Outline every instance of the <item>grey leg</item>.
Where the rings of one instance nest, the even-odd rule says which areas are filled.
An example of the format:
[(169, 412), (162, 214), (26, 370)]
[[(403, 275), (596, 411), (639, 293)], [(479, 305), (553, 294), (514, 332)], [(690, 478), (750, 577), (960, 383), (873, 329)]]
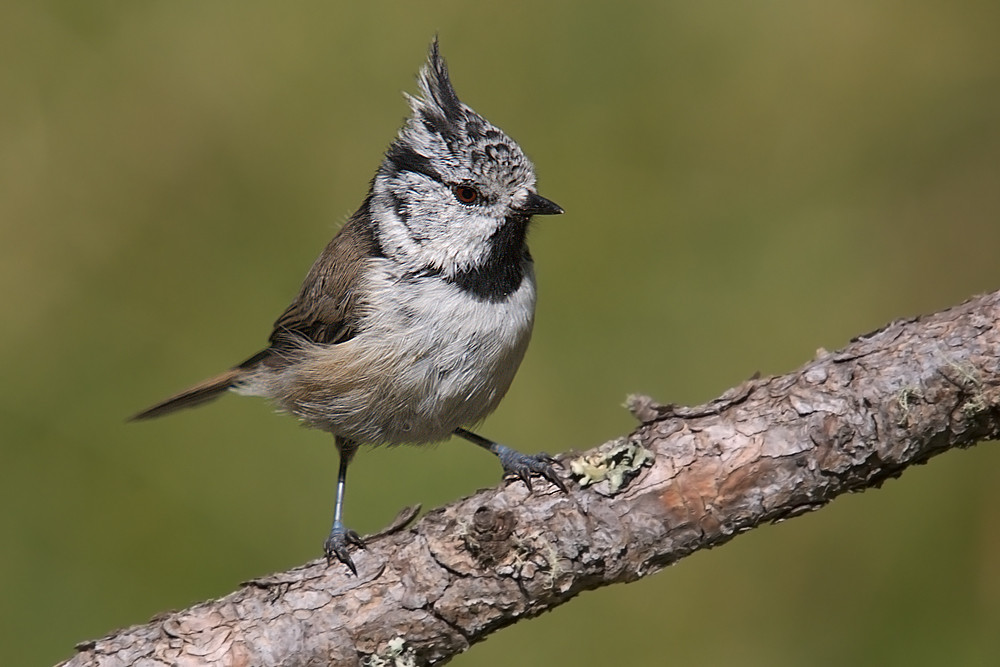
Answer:
[(342, 515), (346, 484), (346, 475), (348, 466), (357, 448), (357, 444), (351, 441), (337, 437), (336, 442), (339, 453), (339, 464), (333, 525), (324, 546), (324, 553), (329, 566), (335, 558), (347, 566), (356, 577), (357, 570), (349, 554), (348, 545), (353, 545), (364, 548), (364, 543), (360, 537), (355, 531), (347, 529), (342, 522)]

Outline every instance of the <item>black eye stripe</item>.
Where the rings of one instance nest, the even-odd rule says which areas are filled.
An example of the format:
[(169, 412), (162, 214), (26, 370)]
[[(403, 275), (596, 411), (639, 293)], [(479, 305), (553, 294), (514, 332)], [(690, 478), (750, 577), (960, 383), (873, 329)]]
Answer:
[(398, 140), (392, 144), (387, 152), (386, 157), (387, 164), (397, 173), (407, 171), (419, 173), (439, 182), (443, 180), (440, 174), (431, 166), (428, 158), (418, 153), (410, 146)]

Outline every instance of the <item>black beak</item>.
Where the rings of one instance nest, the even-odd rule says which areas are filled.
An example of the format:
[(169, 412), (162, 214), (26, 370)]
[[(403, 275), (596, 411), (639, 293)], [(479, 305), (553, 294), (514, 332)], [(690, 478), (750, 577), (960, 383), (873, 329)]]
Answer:
[(530, 192), (524, 203), (518, 210), (527, 215), (547, 215), (562, 214), (564, 211), (559, 205), (533, 192)]

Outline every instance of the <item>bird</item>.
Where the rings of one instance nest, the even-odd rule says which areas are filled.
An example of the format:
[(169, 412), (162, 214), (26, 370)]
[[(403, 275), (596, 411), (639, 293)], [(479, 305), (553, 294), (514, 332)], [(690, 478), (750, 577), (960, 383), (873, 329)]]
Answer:
[(312, 265), (296, 297), (275, 322), (266, 348), (241, 363), (134, 415), (131, 420), (144, 420), (212, 401), (227, 391), (269, 399), (279, 410), (297, 416), (305, 425), (333, 434), (339, 457), (333, 523), (323, 549), (329, 567), (336, 560), (358, 575), (350, 551), (366, 546), (358, 534), (344, 525), (343, 512), (348, 467), (360, 445), (430, 444), (456, 435), (494, 453), (501, 463), (505, 480), (520, 480), (532, 491), (531, 476), (539, 476), (565, 493), (566, 486), (555, 469), (556, 460), (544, 453), (527, 455), (468, 430), (494, 411), (509, 388), (527, 348), (534, 321), (537, 287), (526, 235), (533, 216), (562, 214), (563, 208), (537, 193), (534, 165), (512, 138), (458, 99), (436, 36), (418, 76), (419, 94), (406, 96), (411, 113), (386, 151), (358, 210), (345, 222)]

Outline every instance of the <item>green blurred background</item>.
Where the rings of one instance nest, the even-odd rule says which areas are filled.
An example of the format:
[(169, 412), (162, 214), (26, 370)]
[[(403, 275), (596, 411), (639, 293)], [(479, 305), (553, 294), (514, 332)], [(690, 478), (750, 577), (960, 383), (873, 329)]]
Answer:
[[(436, 31), (461, 98), (516, 138), (537, 163), (542, 192), (566, 208), (566, 216), (538, 220), (532, 239), (541, 292), (534, 342), (507, 400), (481, 431), (525, 450), (584, 449), (627, 431), (633, 423), (620, 404), (631, 391), (682, 404), (706, 401), (755, 372), (782, 373), (894, 318), (939, 309), (1000, 286), (1000, 2), (984, 2), (508, 3), (65, 2), (5, 3), (0, 10), (0, 263), (0, 631), (4, 665), (46, 664), (71, 655), (74, 643), (232, 590), (239, 582), (318, 557), (331, 514), (336, 455), (329, 436), (299, 427), (257, 400), (226, 397), (215, 405), (151, 423), (124, 424), (125, 416), (256, 351), (327, 239), (360, 202), (379, 159), (407, 112), (404, 99)], [(992, 444), (942, 457), (875, 492), (843, 498), (818, 513), (751, 533), (635, 585), (588, 593), (552, 613), (501, 632), (453, 664), (994, 665), (1000, 650), (1000, 451)], [(361, 452), (353, 468), (347, 514), (359, 532), (376, 531), (404, 504), (438, 505), (498, 481), (497, 462), (464, 442)]]

